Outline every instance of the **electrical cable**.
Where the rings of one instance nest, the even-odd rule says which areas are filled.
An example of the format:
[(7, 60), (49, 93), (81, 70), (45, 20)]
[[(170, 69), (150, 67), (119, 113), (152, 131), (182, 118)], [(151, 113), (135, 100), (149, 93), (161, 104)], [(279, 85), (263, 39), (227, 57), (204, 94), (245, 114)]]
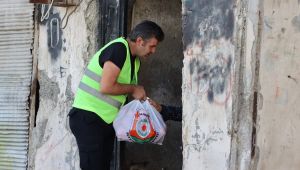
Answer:
[(49, 13), (54, 1), (55, 0), (51, 0), (51, 2), (46, 13), (44, 15), (45, 8), (45, 4), (42, 4), (41, 15), (41, 22), (45, 21), (44, 20), (49, 18)]
[[(67, 25), (70, 15), (74, 12), (75, 12), (75, 11), (79, 5), (80, 5), (83, 0), (81, 0), (77, 6), (76, 4), (76, 6), (68, 15), (66, 19), (66, 22), (64, 26), (62, 27), (61, 28), (61, 29), (65, 29), (65, 28)], [(64, 16), (61, 21), (61, 25), (64, 25), (62, 24), (67, 14), (68, 10), (68, 8), (67, 8), (65, 13)]]

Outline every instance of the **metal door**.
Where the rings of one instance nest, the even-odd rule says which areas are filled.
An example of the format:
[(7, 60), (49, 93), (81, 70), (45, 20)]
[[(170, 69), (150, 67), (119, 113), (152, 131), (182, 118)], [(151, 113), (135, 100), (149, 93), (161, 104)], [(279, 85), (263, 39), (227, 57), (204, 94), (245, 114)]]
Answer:
[(7, 1), (1, 1), (0, 8), (0, 169), (4, 169), (23, 170), (27, 168), (28, 144), (29, 114), (28, 105), (30, 90), (32, 70), (32, 56), (31, 52), (33, 39), (33, 14), (34, 6), (27, 0), (11, 0)]

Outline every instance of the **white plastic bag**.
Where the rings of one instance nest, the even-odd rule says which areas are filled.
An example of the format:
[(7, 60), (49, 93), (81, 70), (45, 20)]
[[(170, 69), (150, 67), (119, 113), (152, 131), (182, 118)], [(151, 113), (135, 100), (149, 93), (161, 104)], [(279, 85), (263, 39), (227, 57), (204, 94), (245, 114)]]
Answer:
[(166, 126), (160, 114), (150, 104), (147, 100), (142, 103), (138, 100), (134, 100), (122, 107), (119, 112), (113, 123), (114, 130), (115, 128), (116, 135), (119, 141), (126, 141), (139, 143), (143, 144), (144, 143), (152, 143), (161, 145), (163, 141), (164, 137), (166, 133)]

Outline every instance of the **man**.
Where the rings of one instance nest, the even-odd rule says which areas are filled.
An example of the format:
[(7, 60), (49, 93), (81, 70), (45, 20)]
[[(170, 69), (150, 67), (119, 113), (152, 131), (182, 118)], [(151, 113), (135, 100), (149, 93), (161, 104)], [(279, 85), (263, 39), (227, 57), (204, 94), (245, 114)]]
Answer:
[(110, 42), (98, 51), (92, 58), (83, 76), (76, 94), (72, 109), (69, 114), (70, 128), (76, 139), (79, 150), (80, 162), (80, 166), (82, 170), (109, 170), (110, 161), (112, 154), (115, 135), (112, 123), (117, 115), (120, 108), (126, 101), (127, 94), (131, 95), (135, 99), (146, 99), (146, 93), (143, 86), (137, 85), (137, 76), (140, 64), (140, 57), (146, 58), (155, 52), (157, 45), (164, 39), (164, 34), (161, 28), (155, 23), (151, 21), (143, 21), (134, 28), (130, 33), (127, 39), (121, 37)]

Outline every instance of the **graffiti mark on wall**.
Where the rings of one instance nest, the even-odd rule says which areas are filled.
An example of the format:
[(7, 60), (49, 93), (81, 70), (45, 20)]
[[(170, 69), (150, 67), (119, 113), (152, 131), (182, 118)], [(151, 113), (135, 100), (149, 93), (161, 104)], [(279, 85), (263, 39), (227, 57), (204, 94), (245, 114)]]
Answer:
[(222, 128), (211, 126), (207, 134), (202, 128), (201, 130), (201, 127), (203, 128), (203, 125), (201, 126), (198, 118), (197, 118), (193, 127), (197, 128), (193, 130), (194, 133), (192, 134), (191, 139), (187, 145), (186, 146), (187, 150), (189, 150), (189, 152), (187, 152), (187, 157), (189, 157), (189, 155), (191, 152), (191, 150), (199, 152), (199, 153), (205, 150), (208, 150), (215, 145), (219, 145), (217, 144), (224, 139), (224, 135), (226, 135), (222, 129), (220, 129)]
[(231, 95), (233, 72), (231, 68), (233, 64), (234, 48), (232, 44), (232, 40), (234, 28), (234, 2), (231, 0), (213, 0), (191, 1), (184, 0), (183, 3), (183, 43), (184, 47), (186, 64), (188, 65), (190, 70), (186, 70), (187, 74), (189, 72), (190, 77), (188, 81), (190, 89), (197, 94), (206, 94), (208, 102), (222, 105), (226, 104)]
[[(201, 46), (193, 46), (194, 52), (190, 49), (187, 56), (192, 56), (188, 59), (189, 61), (189, 72), (191, 76), (190, 79), (190, 88), (198, 94), (202, 95), (206, 94), (209, 103), (221, 104), (225, 104), (229, 98), (231, 93), (232, 85), (232, 57), (230, 50), (224, 50), (222, 46), (212, 46), (209, 48), (210, 50), (198, 53), (195, 52), (194, 51), (202, 51)], [(193, 87), (193, 83), (196, 84), (196, 87)], [(224, 42), (220, 42), (221, 45)]]
[(51, 48), (55, 48), (58, 44), (60, 40), (60, 24), (58, 18), (52, 18), (50, 21), (50, 46)]
[(53, 8), (50, 9), (47, 15), (47, 17), (43, 17), (48, 10), (49, 6), (47, 4), (43, 9), (43, 5), (39, 4), (41, 5), (38, 5), (38, 18), (45, 18), (42, 20), (38, 20), (40, 24), (46, 26), (47, 28), (47, 40), (48, 50), (51, 55), (51, 59), (55, 60), (57, 59), (62, 48), (62, 30), (60, 25), (61, 21), (59, 14), (54, 12)]
[[(215, 64), (211, 65), (210, 65), (203, 63), (200, 64), (200, 67), (197, 67), (197, 71), (199, 75), (198, 79), (200, 80), (202, 85), (204, 86), (199, 86), (200, 90), (202, 87), (203, 91), (207, 91), (207, 98), (210, 103), (215, 101), (219, 102), (216, 100), (218, 95), (222, 95), (225, 91), (225, 87), (230, 83), (230, 78), (228, 79), (230, 75), (231, 58), (230, 56), (228, 61), (227, 61), (223, 58), (221, 54), (220, 54), (216, 57), (215, 62)], [(225, 99), (224, 103), (228, 98), (228, 94), (227, 92)]]
[(69, 69), (61, 66), (60, 65), (59, 71), (61, 79), (62, 78), (66, 76), (66, 70)]
[(51, 58), (55, 60), (57, 59), (62, 48), (62, 31), (60, 27), (60, 19), (58, 13), (51, 15), (50, 16), (48, 20), (47, 26), (48, 42), (48, 49), (51, 55)]

